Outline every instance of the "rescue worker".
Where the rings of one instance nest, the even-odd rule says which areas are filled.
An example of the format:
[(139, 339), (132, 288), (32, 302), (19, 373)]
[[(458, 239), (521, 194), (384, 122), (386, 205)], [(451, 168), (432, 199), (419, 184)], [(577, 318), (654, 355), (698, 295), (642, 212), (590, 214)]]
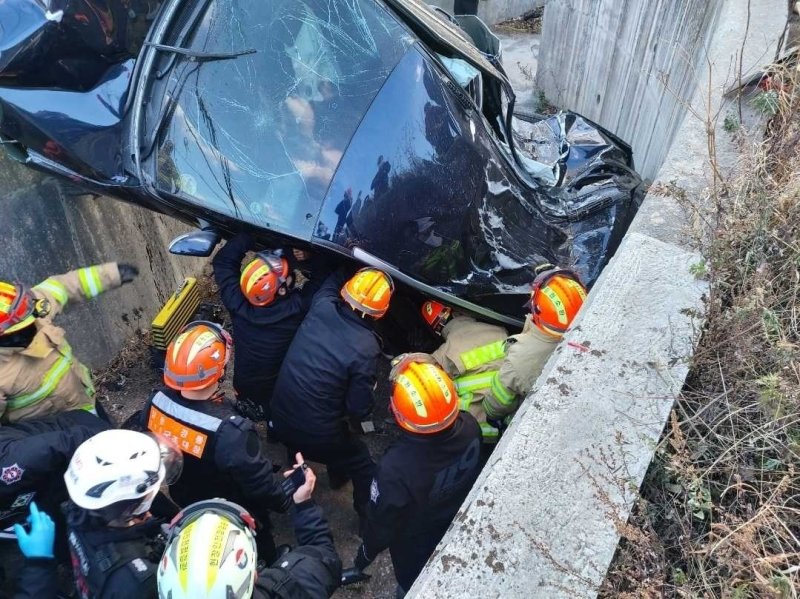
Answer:
[(68, 528), (68, 538), (77, 593), (82, 599), (144, 599), (156, 597), (156, 569), (163, 550), (161, 535), (161, 520), (152, 516), (149, 511), (162, 483), (170, 483), (180, 472), (182, 453), (166, 444), (160, 444), (152, 435), (126, 430), (110, 430), (99, 433), (79, 446), (72, 458), (64, 477), (70, 498), (64, 505)]
[(319, 286), (319, 260), (315, 260), (308, 252), (296, 249), (292, 253), (292, 258), (303, 265), (302, 288), (296, 286), (298, 277), (291, 269), (290, 258), (271, 252), (260, 252), (242, 269), (242, 260), (249, 249), (254, 246), (249, 234), (240, 234), (229, 241), (218, 251), (212, 261), (221, 299), (231, 316), (236, 347), (234, 358), (233, 383), (240, 412), (253, 420), (267, 420), (273, 388), (284, 356), (309, 307), (314, 293)]
[(50, 277), (30, 289), (21, 284), (0, 281), (0, 422), (7, 423), (29, 418), (39, 417), (70, 409), (95, 410), (94, 389), (89, 370), (77, 360), (63, 330), (52, 321), (66, 306), (68, 302), (94, 298), (101, 293), (132, 281), (138, 274), (136, 267), (127, 264), (105, 263)]
[[(312, 470), (305, 469), (305, 483), (294, 492), (293, 522), (298, 546), (269, 567), (257, 570), (257, 555), (253, 519), (242, 506), (218, 499), (196, 503), (186, 508), (172, 525), (168, 544), (158, 571), (158, 586), (160, 599), (199, 599), (217, 597), (233, 599), (278, 599), (322, 599), (330, 597), (338, 587), (341, 573), (341, 561), (336, 551), (330, 529), (321, 509), (312, 499), (316, 479)], [(209, 586), (207, 573), (213, 571), (216, 575)], [(302, 464), (302, 456), (298, 454), (298, 464)], [(229, 551), (222, 551), (223, 547), (230, 547)]]
[(469, 413), (460, 411), (453, 383), (444, 371), (430, 363), (403, 360), (393, 368), (393, 391), (390, 406), (401, 432), (400, 438), (388, 449), (379, 463), (371, 485), (367, 524), (362, 543), (355, 556), (355, 572), (347, 572), (345, 579), (364, 570), (384, 549), (389, 548), (399, 588), (397, 595), (402, 596), (407, 592), (446, 531), (480, 472), (481, 431), (476, 421)]
[(30, 512), (26, 520), (27, 528), (20, 524), (14, 524), (14, 530), (20, 550), (25, 558), (25, 562), (20, 572), (14, 599), (55, 599), (58, 595), (58, 587), (57, 568), (54, 551), (56, 527), (51, 517), (45, 511), (40, 511), (35, 502), (31, 502), (29, 507)]
[[(53, 515), (59, 530), (58, 540), (66, 539), (64, 523), (59, 510), (60, 503), (68, 497), (62, 476), (74, 452), (81, 443), (98, 433), (109, 428), (109, 424), (85, 410), (72, 410), (41, 418), (31, 419), (0, 427), (0, 483), (0, 526), (0, 531), (23, 521), (34, 500), (41, 509)], [(67, 556), (66, 542), (59, 542), (57, 549), (60, 556)]]
[(291, 497), (282, 490), (253, 423), (237, 413), (220, 388), (231, 351), (231, 338), (225, 330), (216, 323), (197, 321), (187, 325), (167, 348), (164, 375), (165, 390), (154, 392), (143, 409), (143, 424), (148, 430), (176, 441), (185, 457), (183, 473), (179, 481), (170, 488), (170, 497), (181, 506), (222, 495), (244, 506), (254, 514), (262, 528), (258, 534), (259, 549), (263, 558), (272, 559), (276, 550), (270, 531), (269, 510), (283, 512), (290, 506)]
[(353, 435), (350, 428), (361, 433), (362, 424), (373, 411), (377, 362), (381, 352), (379, 339), (373, 329), (374, 321), (386, 315), (394, 288), (391, 277), (374, 267), (360, 270), (343, 285), (344, 277), (341, 271), (330, 276), (317, 293), (308, 314), (294, 338), (280, 370), (272, 402), (271, 431), (293, 451), (301, 451), (308, 459), (327, 465), (332, 488), (342, 486), (349, 476), (353, 481), (354, 508), (359, 515), (364, 516), (375, 465), (364, 442)]
[(462, 410), (469, 410), (481, 425), (484, 443), (494, 444), (523, 399), (531, 389), (548, 359), (579, 310), (586, 296), (586, 291), (576, 274), (572, 271), (544, 265), (534, 281), (530, 302), (531, 312), (526, 319), (522, 334), (509, 336), (503, 327), (477, 321), (466, 314), (454, 314), (450, 308), (433, 301), (424, 302), (422, 309), (423, 318), (446, 341), (431, 355), (454, 380)]

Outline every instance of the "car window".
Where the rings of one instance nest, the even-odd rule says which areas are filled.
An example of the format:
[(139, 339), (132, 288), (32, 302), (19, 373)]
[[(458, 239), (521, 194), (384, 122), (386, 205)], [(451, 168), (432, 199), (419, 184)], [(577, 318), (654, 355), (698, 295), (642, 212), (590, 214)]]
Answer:
[(159, 137), (155, 165), (158, 188), (223, 214), (300, 237), (309, 237), (323, 198), (348, 143), (373, 98), (414, 39), (376, 0), (349, 0), (345, 2), (326, 0), (218, 0), (210, 2), (193, 35), (183, 46), (202, 53), (234, 53), (256, 50), (231, 60), (193, 61), (164, 53), (155, 66), (160, 71), (173, 61), (162, 106), (172, 99), (170, 118)]

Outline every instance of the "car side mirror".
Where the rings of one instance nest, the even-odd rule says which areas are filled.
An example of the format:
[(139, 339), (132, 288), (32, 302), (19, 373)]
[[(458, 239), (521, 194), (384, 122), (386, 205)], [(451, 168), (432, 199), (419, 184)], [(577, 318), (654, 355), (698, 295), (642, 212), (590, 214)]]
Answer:
[(215, 229), (203, 229), (181, 235), (175, 238), (169, 245), (169, 252), (173, 254), (179, 255), (199, 257), (208, 257), (221, 240), (220, 234)]

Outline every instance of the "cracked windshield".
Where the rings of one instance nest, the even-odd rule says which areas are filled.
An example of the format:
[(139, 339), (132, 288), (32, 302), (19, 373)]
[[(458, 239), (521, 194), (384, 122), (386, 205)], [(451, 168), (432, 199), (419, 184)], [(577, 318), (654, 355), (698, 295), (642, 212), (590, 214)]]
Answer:
[[(261, 2), (224, 0), (210, 3), (190, 40), (181, 44), (195, 52), (236, 54), (250, 52), (228, 60), (197, 62), (182, 59), (170, 71), (163, 103), (174, 102), (174, 108), (159, 140), (156, 168), (159, 189), (260, 226), (309, 236), (324, 195), (346, 147), (373, 98), (414, 39), (377, 3), (353, 0)], [(176, 58), (164, 55), (159, 70)]]

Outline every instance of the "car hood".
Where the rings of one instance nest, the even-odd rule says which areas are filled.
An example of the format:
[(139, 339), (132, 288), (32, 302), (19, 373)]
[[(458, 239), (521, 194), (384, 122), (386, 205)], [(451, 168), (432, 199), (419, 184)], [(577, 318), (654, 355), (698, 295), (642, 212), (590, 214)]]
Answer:
[(490, 132), (481, 114), (429, 55), (418, 46), (407, 53), (372, 104), (347, 149), (329, 189), (314, 230), (315, 242), (349, 248), (365, 262), (372, 257), (429, 287), (513, 315), (522, 314), (521, 296), (528, 294), (536, 265), (547, 262), (576, 267), (585, 281), (591, 285), (616, 247), (635, 210), (635, 195), (630, 190), (639, 183), (633, 172), (629, 187), (609, 195), (592, 210), (584, 199), (580, 211), (563, 209), (569, 204), (563, 185), (573, 184), (581, 171), (574, 163), (567, 164), (561, 187), (554, 189), (525, 183)]

